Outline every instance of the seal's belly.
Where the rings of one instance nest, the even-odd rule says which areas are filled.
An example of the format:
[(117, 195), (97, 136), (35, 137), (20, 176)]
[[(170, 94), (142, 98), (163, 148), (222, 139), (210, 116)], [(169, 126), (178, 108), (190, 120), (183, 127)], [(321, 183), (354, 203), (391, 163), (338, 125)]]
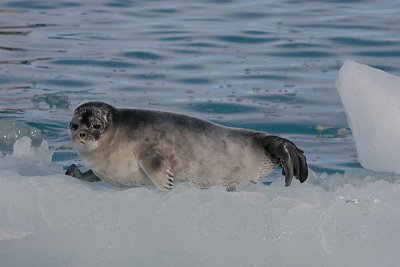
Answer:
[(133, 145), (128, 142), (118, 146), (112, 146), (107, 152), (97, 153), (98, 157), (91, 157), (85, 160), (94, 173), (101, 179), (112, 184), (127, 186), (137, 186), (149, 184), (150, 180), (145, 175), (138, 164), (135, 154), (135, 149)]
[(209, 145), (205, 145), (195, 148), (191, 156), (185, 155), (179, 160), (180, 162), (175, 168), (175, 180), (183, 180), (190, 181), (195, 185), (201, 188), (206, 188), (215, 185), (221, 185), (229, 187), (235, 187), (239, 184), (257, 180), (264, 177), (272, 171), (274, 164), (266, 157), (264, 152), (261, 148), (257, 148), (247, 143), (237, 143), (233, 142), (222, 146), (220, 142), (216, 143), (210, 142)]
[(117, 165), (122, 165), (119, 169), (114, 166), (110, 166), (105, 168), (93, 169), (94, 173), (101, 179), (112, 184), (120, 185), (125, 186), (139, 186), (151, 183), (150, 181), (140, 169), (132, 168), (131, 165), (126, 162), (122, 161), (122, 163)]
[(238, 162), (234, 163), (234, 162), (227, 166), (223, 162), (219, 162), (215, 164), (205, 164), (201, 170), (196, 169), (195, 171), (189, 169), (185, 174), (179, 175), (184, 179), (188, 179), (194, 184), (201, 188), (205, 188), (216, 185), (221, 185), (229, 187), (235, 187), (240, 184), (245, 183), (252, 181), (256, 181), (264, 177), (272, 171), (273, 165), (266, 158), (257, 161), (252, 164), (244, 165)]
[[(170, 144), (170, 146), (158, 147), (158, 151), (169, 161), (175, 175), (174, 181), (191, 181), (196, 187), (205, 188), (216, 185), (222, 185), (228, 187), (235, 187), (239, 184), (252, 181), (256, 181), (269, 173), (273, 169), (274, 165), (265, 155), (263, 150), (243, 141), (239, 142), (226, 142), (211, 140), (198, 140), (185, 146)], [(91, 157), (85, 160), (96, 175), (101, 179), (113, 184), (125, 186), (138, 186), (151, 183), (151, 181), (144, 173), (138, 163), (135, 144), (130, 143), (124, 143), (117, 146), (110, 147), (107, 152), (97, 153), (97, 157)]]

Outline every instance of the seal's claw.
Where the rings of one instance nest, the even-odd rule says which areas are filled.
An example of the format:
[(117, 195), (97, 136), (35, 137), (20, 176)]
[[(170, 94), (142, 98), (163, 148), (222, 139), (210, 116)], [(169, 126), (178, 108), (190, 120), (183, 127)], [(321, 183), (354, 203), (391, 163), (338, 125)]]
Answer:
[(289, 187), (291, 183), (294, 175), (302, 183), (307, 179), (308, 175), (308, 168), (306, 158), (303, 153), (304, 151), (296, 147), (293, 143), (286, 139), (275, 136), (268, 136), (266, 142), (265, 147), (266, 151), (270, 154), (274, 161), (279, 164), (283, 168), (282, 173), (285, 177), (285, 185)]
[(167, 186), (164, 188), (168, 189), (172, 189), (173, 188), (174, 176), (173, 172), (172, 171), (168, 166), (166, 169), (167, 177), (168, 183), (167, 181)]
[(173, 181), (167, 180), (169, 181), (164, 187), (163, 185), (164, 189), (171, 190), (173, 187)]
[(168, 166), (166, 169), (166, 173), (170, 178), (171, 180), (172, 178), (172, 182), (173, 180), (174, 175), (172, 171)]

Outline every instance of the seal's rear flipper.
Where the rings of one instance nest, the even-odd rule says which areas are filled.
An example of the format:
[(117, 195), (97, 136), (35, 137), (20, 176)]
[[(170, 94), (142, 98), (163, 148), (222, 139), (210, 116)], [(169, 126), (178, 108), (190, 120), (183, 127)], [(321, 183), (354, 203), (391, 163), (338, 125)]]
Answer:
[(286, 139), (275, 136), (267, 136), (263, 138), (263, 146), (265, 150), (275, 163), (277, 163), (283, 168), (282, 173), (285, 177), (285, 185), (290, 186), (292, 180), (294, 175), (302, 183), (307, 179), (308, 175), (308, 168), (304, 151), (298, 148), (290, 141)]
[(74, 164), (72, 164), (68, 169), (65, 174), (76, 178), (84, 181), (91, 182), (96, 182), (102, 180), (99, 178), (90, 170), (82, 174), (78, 167)]

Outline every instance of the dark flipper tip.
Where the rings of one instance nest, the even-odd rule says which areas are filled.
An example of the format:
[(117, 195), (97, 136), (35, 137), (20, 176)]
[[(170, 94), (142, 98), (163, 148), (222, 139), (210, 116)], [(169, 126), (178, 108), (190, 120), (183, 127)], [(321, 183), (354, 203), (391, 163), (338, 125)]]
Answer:
[(290, 186), (294, 175), (302, 183), (307, 179), (308, 175), (308, 168), (306, 158), (303, 153), (304, 151), (296, 147), (296, 145), (286, 139), (275, 136), (269, 136), (267, 140), (266, 149), (269, 154), (274, 158), (275, 158), (282, 168), (282, 173), (285, 177), (285, 186)]
[(78, 169), (76, 165), (74, 164), (72, 164), (67, 170), (65, 173), (65, 175), (72, 176), (74, 177), (75, 173), (73, 172), (76, 171)]

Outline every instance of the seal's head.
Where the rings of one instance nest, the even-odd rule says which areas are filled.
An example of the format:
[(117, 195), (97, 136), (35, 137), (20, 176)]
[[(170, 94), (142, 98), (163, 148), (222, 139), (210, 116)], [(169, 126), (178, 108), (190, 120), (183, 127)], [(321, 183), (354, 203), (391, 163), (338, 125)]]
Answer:
[(98, 141), (110, 128), (113, 123), (113, 116), (116, 110), (115, 108), (108, 104), (103, 102), (86, 102), (75, 109), (73, 116), (69, 124), (69, 134), (75, 145), (81, 150), (90, 150), (95, 149), (98, 145)]

